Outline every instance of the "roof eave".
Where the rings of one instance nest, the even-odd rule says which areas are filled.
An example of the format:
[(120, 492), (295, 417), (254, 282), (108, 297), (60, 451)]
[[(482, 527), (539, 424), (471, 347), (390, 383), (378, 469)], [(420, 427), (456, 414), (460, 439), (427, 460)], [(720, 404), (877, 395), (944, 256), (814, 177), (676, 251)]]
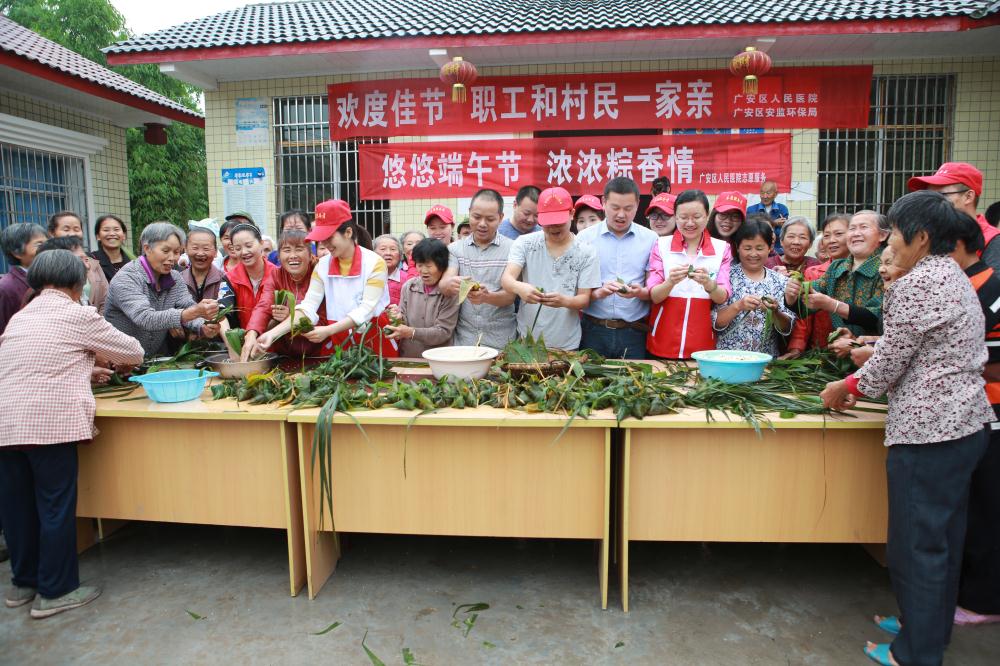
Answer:
[(201, 128), (205, 128), (205, 118), (199, 114), (186, 113), (128, 93), (101, 85), (90, 80), (79, 77), (19, 55), (5, 51), (0, 51), (0, 66), (6, 66), (82, 92), (93, 96), (114, 102), (179, 122)]
[(454, 48), (484, 46), (523, 46), (533, 44), (547, 44), (667, 39), (740, 38), (825, 35), (957, 32), (1000, 25), (1000, 14), (993, 14), (981, 19), (973, 19), (967, 16), (899, 19), (705, 25), (655, 28), (580, 30), (538, 32), (514, 32), (483, 35), (442, 35), (310, 41), (249, 45), (133, 51), (120, 50), (127, 47), (115, 45), (103, 49), (110, 65), (140, 64), (228, 59), (242, 57), (271, 57), (375, 50), (435, 48), (444, 45)]

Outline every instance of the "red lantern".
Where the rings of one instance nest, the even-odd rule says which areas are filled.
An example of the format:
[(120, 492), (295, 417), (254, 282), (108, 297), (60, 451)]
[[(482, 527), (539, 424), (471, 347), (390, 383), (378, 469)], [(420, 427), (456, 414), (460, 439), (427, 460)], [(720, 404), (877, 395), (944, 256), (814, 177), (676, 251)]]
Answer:
[(166, 125), (157, 123), (145, 123), (144, 137), (145, 143), (152, 145), (166, 145), (168, 142), (168, 137), (166, 131)]
[(763, 52), (759, 51), (754, 47), (746, 47), (745, 51), (733, 57), (729, 66), (729, 71), (735, 76), (743, 76), (743, 88), (744, 94), (756, 94), (758, 90), (758, 77), (765, 75), (770, 71), (772, 62), (770, 56)]
[(440, 77), (443, 82), (452, 85), (452, 101), (463, 103), (467, 100), (467, 86), (474, 82), (477, 77), (477, 71), (475, 66), (471, 63), (463, 60), (463, 58), (456, 56), (452, 61), (442, 66), (440, 72)]

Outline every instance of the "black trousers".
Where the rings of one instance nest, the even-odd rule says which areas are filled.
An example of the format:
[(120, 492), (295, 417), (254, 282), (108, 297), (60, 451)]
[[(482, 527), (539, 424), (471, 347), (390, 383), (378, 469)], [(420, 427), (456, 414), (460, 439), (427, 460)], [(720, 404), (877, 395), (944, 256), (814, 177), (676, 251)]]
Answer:
[(76, 537), (77, 474), (78, 470), (77, 443), (41, 446), (17, 451), (0, 448), (0, 515), (3, 521), (10, 557), (13, 585), (34, 588), (45, 598), (57, 598), (79, 588), (79, 578)]
[(991, 615), (1000, 614), (1000, 429), (990, 431), (990, 444), (973, 475), (970, 489), (967, 530), (958, 599), (958, 604), (966, 609), (980, 614)]
[(941, 664), (945, 647), (950, 641), (957, 596), (966, 526), (969, 489), (973, 472), (985, 452), (988, 442), (987, 430), (983, 430), (963, 438), (932, 444), (890, 446), (887, 461), (889, 520), (887, 555), (890, 576), (902, 619), (902, 628), (890, 647), (895, 658), (902, 666), (936, 666)]

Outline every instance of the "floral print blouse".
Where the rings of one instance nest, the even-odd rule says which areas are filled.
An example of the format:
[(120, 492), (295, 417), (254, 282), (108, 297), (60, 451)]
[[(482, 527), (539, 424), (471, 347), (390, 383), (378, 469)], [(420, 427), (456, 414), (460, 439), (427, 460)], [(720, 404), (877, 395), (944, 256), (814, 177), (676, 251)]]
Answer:
[(812, 287), (817, 293), (821, 293), (848, 304), (851, 312), (846, 319), (838, 314), (830, 314), (834, 329), (846, 326), (854, 335), (878, 335), (881, 331), (882, 307), (884, 284), (878, 271), (882, 249), (879, 249), (856, 269), (852, 270), (853, 258), (849, 257), (833, 261), (823, 276), (812, 282)]
[[(712, 312), (712, 325), (718, 333), (716, 344), (717, 349), (737, 350), (762, 352), (775, 356), (779, 354), (779, 335), (788, 335), (795, 318), (794, 312), (788, 308), (784, 300), (784, 291), (788, 278), (773, 270), (766, 268), (764, 277), (759, 281), (750, 279), (739, 264), (733, 263), (730, 273), (731, 294), (725, 303), (714, 305)], [(734, 303), (748, 296), (769, 296), (777, 301), (779, 311), (788, 317), (791, 321), (787, 328), (779, 331), (776, 318), (769, 335), (765, 338), (764, 333), (766, 314), (763, 309), (754, 311), (740, 311), (726, 328), (718, 328), (715, 324), (718, 313), (721, 309)]]
[(995, 418), (986, 396), (982, 374), (988, 353), (984, 344), (984, 318), (974, 289), (962, 270), (951, 257), (931, 255), (918, 261), (911, 271), (893, 283), (885, 298), (884, 334), (875, 345), (874, 354), (854, 375), (859, 392), (872, 397), (888, 394), (888, 413), (886, 421), (886, 445), (936, 443), (950, 441), (972, 434)]

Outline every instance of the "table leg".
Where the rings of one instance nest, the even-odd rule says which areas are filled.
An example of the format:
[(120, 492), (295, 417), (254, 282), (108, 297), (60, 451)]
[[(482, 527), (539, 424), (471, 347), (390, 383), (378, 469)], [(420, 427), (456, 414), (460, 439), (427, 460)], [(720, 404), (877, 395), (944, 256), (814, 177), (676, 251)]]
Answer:
[(304, 535), (306, 571), (309, 598), (314, 599), (335, 569), (341, 553), (338, 537), (332, 526), (332, 516), (326, 516), (325, 520), (329, 521), (329, 529), (320, 529), (320, 514), (314, 509), (320, 505), (315, 499), (320, 493), (318, 476), (313, 476), (311, 462), (312, 440), (306, 438), (303, 424), (297, 424), (297, 433), (301, 494), (300, 498)]
[(99, 540), (103, 541), (126, 525), (130, 521), (97, 518), (97, 532)]
[(605, 464), (604, 487), (604, 501), (603, 534), (601, 545), (601, 552), (599, 568), (599, 579), (602, 611), (607, 609), (609, 566), (609, 552), (610, 538), (609, 534), (610, 524), (611, 500), (610, 490), (611, 480), (611, 437), (612, 431), (609, 427), (605, 432), (605, 447), (604, 458)]
[(629, 612), (629, 582), (628, 577), (629, 555), (629, 503), (631, 430), (625, 428), (621, 456), (618, 507), (619, 512), (618, 523), (618, 554), (619, 576), (623, 612)]
[(302, 499), (301, 492), (296, 476), (299, 469), (297, 440), (294, 426), (289, 423), (283, 423), (280, 433), (281, 455), (286, 477), (284, 486), (290, 590), (291, 596), (296, 596), (306, 584), (307, 574), (305, 544), (302, 516)]

